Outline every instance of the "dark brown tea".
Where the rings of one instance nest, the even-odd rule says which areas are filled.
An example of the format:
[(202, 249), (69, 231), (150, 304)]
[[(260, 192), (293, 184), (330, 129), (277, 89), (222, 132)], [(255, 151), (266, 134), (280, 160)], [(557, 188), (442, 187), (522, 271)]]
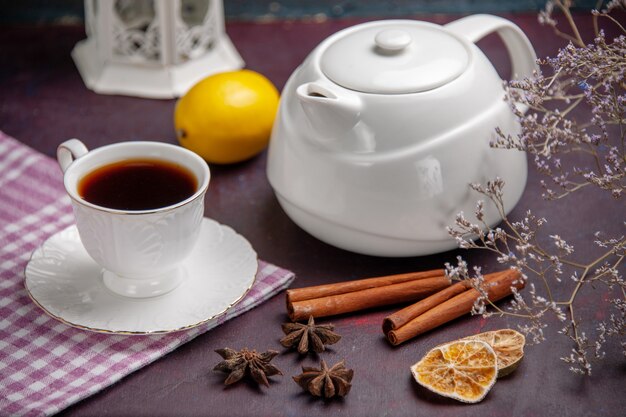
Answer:
[(98, 206), (122, 210), (148, 210), (160, 208), (172, 205), (187, 199), (195, 193), (198, 185), (195, 176), (187, 169), (173, 163), (156, 159), (138, 159), (125, 160), (102, 166), (84, 176), (78, 183), (78, 194), (87, 201)]

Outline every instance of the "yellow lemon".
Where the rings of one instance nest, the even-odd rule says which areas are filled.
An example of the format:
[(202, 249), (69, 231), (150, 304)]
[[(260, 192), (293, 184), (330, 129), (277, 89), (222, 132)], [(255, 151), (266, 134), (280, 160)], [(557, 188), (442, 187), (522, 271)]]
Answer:
[(179, 143), (184, 147), (195, 152), (210, 163), (225, 164), (238, 162), (248, 159), (262, 151), (268, 144), (273, 123), (278, 106), (279, 94), (274, 85), (264, 76), (251, 70), (238, 70), (211, 75), (197, 83), (184, 95), (177, 102), (174, 113), (174, 123)]

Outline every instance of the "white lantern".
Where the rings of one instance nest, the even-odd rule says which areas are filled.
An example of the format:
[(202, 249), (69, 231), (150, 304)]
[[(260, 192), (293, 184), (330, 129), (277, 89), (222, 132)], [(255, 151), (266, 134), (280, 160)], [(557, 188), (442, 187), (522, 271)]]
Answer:
[(224, 24), (223, 5), (221, 0), (85, 0), (85, 20), (87, 39), (80, 41), (73, 49), (72, 56), (87, 87), (99, 93), (129, 95), (153, 98), (172, 98), (184, 94), (193, 84), (210, 74), (242, 68), (244, 63), (225, 32)]

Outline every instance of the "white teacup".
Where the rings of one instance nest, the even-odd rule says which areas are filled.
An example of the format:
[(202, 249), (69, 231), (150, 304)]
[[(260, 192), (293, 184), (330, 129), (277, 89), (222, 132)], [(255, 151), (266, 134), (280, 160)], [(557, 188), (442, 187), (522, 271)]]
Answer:
[[(199, 236), (204, 210), (204, 198), (210, 179), (210, 171), (205, 161), (194, 153), (178, 146), (157, 142), (123, 142), (105, 146), (89, 151), (78, 139), (71, 139), (58, 146), (57, 159), (64, 173), (64, 186), (71, 199), (80, 238), (89, 255), (103, 268), (103, 282), (111, 291), (124, 296), (142, 298), (163, 294), (177, 287), (184, 278), (184, 270), (181, 265), (185, 258), (189, 255)], [(112, 163), (135, 158), (159, 159), (184, 167), (194, 175), (197, 181), (197, 189), (193, 195), (173, 205), (149, 210), (122, 210), (104, 207), (90, 203), (78, 194), (78, 182), (86, 175), (98, 168)]]

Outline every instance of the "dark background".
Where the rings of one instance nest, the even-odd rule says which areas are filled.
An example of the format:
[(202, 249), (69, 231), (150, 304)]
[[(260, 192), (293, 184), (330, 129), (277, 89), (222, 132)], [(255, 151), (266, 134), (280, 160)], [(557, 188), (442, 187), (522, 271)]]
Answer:
[[(287, 320), (282, 293), (254, 310), (203, 335), (112, 386), (61, 412), (65, 416), (284, 416), (433, 416), (623, 416), (626, 403), (625, 389), (626, 363), (618, 342), (613, 339), (605, 347), (606, 359), (595, 364), (591, 378), (572, 374), (559, 358), (568, 355), (573, 344), (557, 332), (562, 325), (548, 317), (547, 342), (526, 348), (526, 356), (515, 373), (499, 381), (481, 404), (469, 406), (443, 398), (419, 387), (410, 376), (409, 367), (434, 345), (482, 331), (524, 324), (515, 318), (464, 317), (393, 349), (386, 341), (380, 330), (382, 319), (400, 306), (384, 308), (329, 319), (344, 338), (321, 357), (331, 364), (344, 358), (355, 373), (353, 390), (344, 401), (322, 402), (307, 397), (291, 379), (304, 366), (316, 365), (318, 357), (301, 357), (280, 347), (280, 324)], [(81, 1), (27, 1), (2, 1), (2, 20), (14, 23), (0, 25), (0, 129), (40, 152), (53, 156), (60, 141), (78, 136), (90, 148), (122, 140), (143, 139), (176, 143), (172, 122), (175, 100), (149, 100), (131, 97), (99, 95), (86, 89), (71, 59), (70, 51), (85, 35), (80, 19)], [(293, 287), (437, 268), (461, 255), (472, 265), (482, 265), (485, 273), (500, 268), (494, 258), (483, 252), (451, 251), (431, 256), (404, 258), (381, 258), (354, 254), (322, 243), (296, 226), (280, 208), (265, 176), (266, 152), (248, 161), (230, 166), (212, 166), (212, 183), (206, 198), (206, 215), (237, 230), (251, 242), (261, 258), (297, 273)], [(297, 16), (298, 20), (267, 18), (269, 2), (226, 1), (227, 31), (249, 68), (267, 76), (279, 89), (311, 50), (330, 34), (357, 23), (409, 11), (408, 17), (444, 24), (466, 12), (489, 11), (513, 20), (527, 33), (539, 56), (553, 55), (566, 43), (538, 24), (535, 12), (522, 12), (518, 7), (535, 8), (536, 3), (523, 1), (363, 2), (339, 2), (338, 19), (299, 19), (321, 13), (332, 16), (331, 2), (278, 1), (277, 16)], [(556, 203), (541, 200), (540, 175), (530, 167), (527, 189), (510, 218), (521, 219), (528, 209), (549, 220), (539, 240), (547, 245), (549, 234), (559, 234), (576, 247), (576, 260), (591, 261), (598, 250), (592, 243), (595, 230), (615, 231), (623, 228), (624, 206), (604, 193), (588, 189)], [(210, 371), (220, 359), (214, 350), (227, 346), (233, 348), (277, 349), (283, 353), (273, 361), (286, 375), (272, 378), (270, 389), (244, 383), (225, 389), (222, 375)], [(596, 321), (607, 318), (606, 300), (612, 295), (602, 287), (588, 287), (578, 295), (577, 312), (586, 319), (585, 328), (591, 335)], [(509, 72), (508, 56), (497, 36), (490, 36), (479, 44), (502, 75)], [(591, 40), (592, 28), (588, 13), (577, 13), (585, 38)], [(554, 285), (556, 298), (563, 299), (571, 293), (571, 284)], [(456, 15), (432, 14), (446, 10), (435, 7), (446, 7)], [(505, 4), (516, 13), (501, 13)]]
[[(466, 14), (479, 13), (503, 13), (536, 11), (544, 7), (545, 1), (539, 0), (394, 0), (390, 1), (368, 0), (343, 0), (337, 1), (323, 0), (223, 0), (226, 19), (232, 21), (264, 21), (280, 19), (285, 20), (297, 20), (356, 17), (388, 17), (421, 14), (456, 13)], [(0, 0), (0, 22), (43, 23), (80, 23), (83, 18), (83, 0)], [(596, 0), (581, 0), (576, 2), (575, 8), (582, 10), (593, 8), (596, 4)]]

